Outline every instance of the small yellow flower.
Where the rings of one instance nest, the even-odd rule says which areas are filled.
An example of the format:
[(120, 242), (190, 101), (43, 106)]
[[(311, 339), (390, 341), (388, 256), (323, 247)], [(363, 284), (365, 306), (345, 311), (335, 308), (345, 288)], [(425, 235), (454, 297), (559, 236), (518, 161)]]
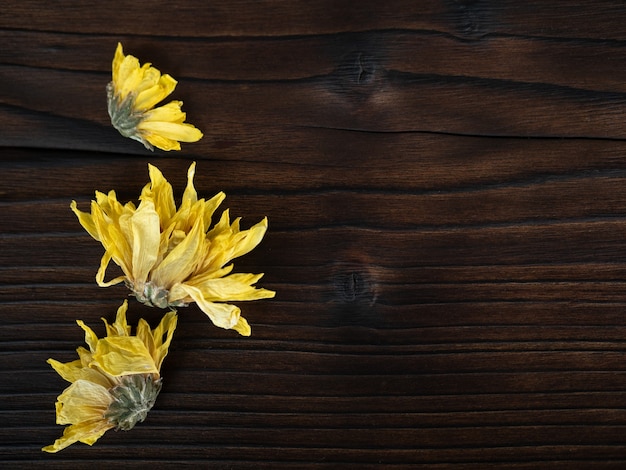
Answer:
[(141, 66), (138, 59), (131, 55), (124, 55), (122, 45), (118, 43), (112, 66), (112, 80), (107, 86), (108, 110), (113, 125), (122, 135), (143, 143), (146, 148), (153, 150), (153, 146), (166, 150), (180, 150), (180, 142), (195, 142), (201, 139), (203, 134), (191, 124), (184, 123), (186, 115), (181, 109), (183, 101), (172, 101), (157, 108), (153, 107), (171, 94), (177, 85), (177, 81), (167, 74), (161, 75), (160, 71), (147, 63)]
[(144, 319), (139, 320), (135, 337), (130, 335), (131, 330), (126, 321), (127, 300), (118, 309), (115, 322), (111, 325), (104, 320), (107, 336), (99, 339), (95, 333), (81, 321), (76, 321), (85, 332), (85, 340), (90, 350), (80, 347), (76, 350), (80, 359), (64, 364), (53, 359), (47, 361), (63, 379), (71, 383), (58, 397), (56, 405), (56, 423), (62, 425), (70, 425), (64, 429), (63, 436), (41, 450), (46, 452), (55, 453), (78, 441), (92, 445), (109, 429), (131, 430), (137, 422), (143, 422), (154, 403), (161, 388), (160, 368), (168, 350), (177, 322), (176, 312), (170, 311), (165, 315), (158, 326), (152, 330)]
[[(98, 285), (104, 288), (124, 281), (137, 299), (145, 304), (162, 308), (176, 308), (195, 301), (217, 327), (233, 329), (246, 336), (250, 335), (250, 327), (238, 307), (224, 302), (254, 300), (274, 297), (275, 292), (253, 286), (264, 274), (232, 273), (232, 260), (249, 252), (260, 243), (267, 229), (267, 217), (247, 230), (240, 230), (239, 217), (231, 223), (228, 208), (223, 212), (219, 221), (211, 228), (213, 213), (226, 196), (221, 192), (208, 200), (198, 198), (193, 183), (195, 168), (194, 162), (188, 169), (187, 184), (180, 207), (176, 208), (172, 188), (157, 167), (149, 165), (150, 182), (142, 189), (138, 208), (131, 201), (122, 206), (113, 190), (106, 194), (96, 191), (96, 200), (91, 202), (91, 214), (78, 210), (75, 200), (71, 205), (81, 224), (94, 239), (101, 242), (105, 250), (96, 278)], [(121, 268), (124, 274), (109, 281), (104, 280), (106, 270), (111, 260)]]

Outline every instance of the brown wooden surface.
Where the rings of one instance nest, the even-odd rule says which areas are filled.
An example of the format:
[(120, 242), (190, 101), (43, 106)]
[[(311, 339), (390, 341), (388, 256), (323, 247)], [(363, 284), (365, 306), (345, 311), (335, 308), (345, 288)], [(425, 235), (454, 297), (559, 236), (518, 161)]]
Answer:
[[(0, 460), (3, 468), (99, 468), (103, 466), (174, 468), (356, 468), (515, 469), (626, 468), (626, 4), (621, 1), (245, 1), (108, 2), (10, 0), (0, 7)], [(254, 331), (249, 339), (215, 328), (195, 306), (184, 309), (164, 371), (165, 387), (148, 419), (130, 432), (109, 432), (92, 448), (78, 443), (54, 456), (39, 451), (63, 432), (54, 422), (54, 400), (66, 385), (45, 362), (48, 357), (71, 361), (84, 338), (74, 321), (80, 317), (102, 334), (101, 317), (111, 318), (127, 293), (124, 287), (101, 289), (93, 281), (103, 249), (81, 229), (68, 204), (75, 198), (85, 210), (95, 190), (115, 189), (121, 201), (135, 199), (148, 179), (147, 162), (158, 165), (181, 197), (189, 162), (197, 160), (196, 187), (203, 197), (226, 191), (225, 204), (249, 226), (267, 214), (271, 227), (261, 246), (238, 261), (236, 270), (267, 273), (259, 285), (278, 291), (275, 299), (240, 304)], [(184, 100), (188, 119), (206, 133), (204, 139), (178, 153), (148, 152), (139, 143), (122, 138), (109, 124), (104, 93), (117, 40), (130, 52), (180, 80), (173, 97)], [(159, 312), (132, 301), (129, 318), (159, 319)]]

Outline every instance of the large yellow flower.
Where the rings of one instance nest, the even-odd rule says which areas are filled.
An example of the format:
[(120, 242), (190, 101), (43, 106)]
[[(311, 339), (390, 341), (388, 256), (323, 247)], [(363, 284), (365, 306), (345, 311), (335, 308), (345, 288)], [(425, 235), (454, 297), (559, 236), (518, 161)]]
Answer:
[[(253, 286), (264, 274), (232, 273), (232, 260), (249, 252), (260, 243), (267, 229), (267, 217), (247, 230), (240, 230), (239, 217), (231, 223), (228, 209), (223, 212), (219, 221), (211, 228), (213, 213), (226, 196), (221, 192), (209, 200), (198, 199), (193, 183), (195, 168), (194, 162), (187, 171), (188, 180), (180, 207), (176, 209), (172, 188), (157, 167), (149, 165), (150, 182), (143, 188), (138, 208), (131, 201), (122, 206), (113, 190), (106, 194), (96, 191), (96, 200), (91, 202), (91, 213), (80, 212), (74, 200), (71, 205), (81, 224), (93, 238), (101, 242), (105, 249), (96, 278), (97, 284), (104, 288), (124, 281), (138, 300), (148, 305), (175, 308), (195, 301), (217, 327), (233, 329), (246, 336), (250, 335), (250, 328), (237, 306), (223, 302), (253, 300), (274, 297), (275, 292)], [(109, 281), (104, 280), (106, 270), (111, 260), (121, 268), (124, 274)]]
[(91, 445), (110, 429), (130, 430), (138, 422), (142, 422), (153, 405), (161, 388), (160, 368), (168, 350), (177, 322), (176, 312), (170, 311), (165, 315), (158, 326), (152, 330), (144, 319), (139, 320), (135, 337), (130, 335), (131, 330), (126, 320), (127, 300), (118, 309), (115, 322), (110, 326), (103, 318), (108, 336), (99, 339), (95, 333), (81, 321), (76, 321), (85, 332), (85, 340), (90, 350), (80, 347), (76, 350), (80, 359), (66, 363), (62, 363), (53, 359), (47, 361), (63, 379), (71, 383), (58, 397), (56, 405), (56, 423), (62, 425), (67, 425), (61, 438), (57, 439), (54, 444), (44, 447), (43, 451), (55, 453), (78, 441)]
[(181, 109), (183, 101), (172, 101), (157, 108), (153, 107), (171, 94), (177, 85), (177, 81), (167, 74), (163, 75), (149, 63), (140, 66), (138, 59), (131, 55), (124, 55), (122, 45), (118, 43), (112, 66), (112, 80), (107, 86), (108, 110), (113, 125), (123, 136), (131, 138), (143, 143), (146, 148), (153, 150), (153, 146), (166, 150), (180, 150), (180, 142), (195, 142), (201, 139), (203, 134), (191, 124), (184, 123), (186, 115)]

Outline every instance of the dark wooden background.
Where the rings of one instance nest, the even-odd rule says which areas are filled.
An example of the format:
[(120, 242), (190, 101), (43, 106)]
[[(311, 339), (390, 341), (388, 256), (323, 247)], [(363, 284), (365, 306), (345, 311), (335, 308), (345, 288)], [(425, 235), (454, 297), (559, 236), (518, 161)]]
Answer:
[[(123, 467), (304, 469), (353, 468), (517, 469), (626, 468), (626, 3), (622, 1), (331, 1), (235, 1), (107, 2), (10, 0), (0, 7), (0, 453), (3, 468), (97, 468), (106, 464)], [(254, 331), (250, 339), (214, 327), (195, 306), (180, 311), (180, 325), (163, 370), (165, 387), (148, 419), (130, 432), (109, 432), (93, 447), (77, 444), (53, 456), (40, 451), (64, 430), (54, 423), (54, 401), (66, 384), (45, 362), (48, 357), (71, 361), (84, 338), (74, 319), (83, 319), (102, 335), (101, 316), (111, 319), (127, 292), (124, 287), (101, 289), (93, 281), (103, 249), (82, 230), (68, 206), (73, 198), (85, 210), (95, 190), (116, 189), (121, 201), (135, 199), (148, 179), (147, 162), (158, 165), (181, 197), (189, 162), (198, 161), (196, 184), (201, 197), (226, 191), (226, 204), (248, 227), (267, 214), (271, 227), (261, 246), (238, 261), (236, 270), (267, 273), (259, 285), (278, 291), (275, 299), (240, 304)], [(138, 143), (123, 138), (109, 125), (104, 94), (117, 41), (130, 53), (180, 80), (173, 98), (184, 100), (188, 119), (206, 133), (204, 139), (178, 153), (148, 152)], [(161, 313), (132, 301), (129, 316), (157, 321)]]

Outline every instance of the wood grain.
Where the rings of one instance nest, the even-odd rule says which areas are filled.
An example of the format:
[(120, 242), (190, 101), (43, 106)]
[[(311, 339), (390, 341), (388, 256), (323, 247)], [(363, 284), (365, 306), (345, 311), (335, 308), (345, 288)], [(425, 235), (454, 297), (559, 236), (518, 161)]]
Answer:
[[(6, 1), (0, 14), (0, 298), (0, 460), (3, 468), (89, 468), (119, 465), (130, 468), (301, 469), (351, 468), (516, 469), (624, 468), (626, 464), (626, 346), (626, 120), (626, 7), (619, 1), (468, 1), (306, 2), (272, 1), (148, 2), (45, 2)], [(121, 201), (135, 200), (148, 178), (147, 163), (158, 165), (181, 197), (189, 164), (197, 161), (196, 188), (204, 198), (224, 190), (226, 207), (248, 227), (267, 215), (271, 226), (261, 246), (235, 263), (238, 271), (266, 273), (259, 285), (277, 291), (276, 299), (240, 304), (254, 331), (249, 339), (215, 328), (194, 305), (180, 311), (180, 324), (163, 370), (164, 388), (149, 418), (130, 432), (109, 432), (91, 448), (78, 443), (54, 456), (39, 451), (63, 432), (54, 419), (54, 401), (66, 385), (44, 361), (50, 357), (69, 362), (85, 338), (74, 321), (80, 318), (102, 334), (101, 316), (110, 320), (127, 293), (125, 287), (100, 288), (93, 282), (103, 248), (82, 230), (68, 206), (73, 199), (85, 211), (95, 191), (115, 189)], [(172, 97), (183, 100), (188, 120), (204, 131), (205, 138), (175, 154), (151, 152), (119, 135), (109, 124), (104, 98), (116, 42), (180, 81)], [(157, 322), (161, 313), (132, 301), (128, 319)]]

